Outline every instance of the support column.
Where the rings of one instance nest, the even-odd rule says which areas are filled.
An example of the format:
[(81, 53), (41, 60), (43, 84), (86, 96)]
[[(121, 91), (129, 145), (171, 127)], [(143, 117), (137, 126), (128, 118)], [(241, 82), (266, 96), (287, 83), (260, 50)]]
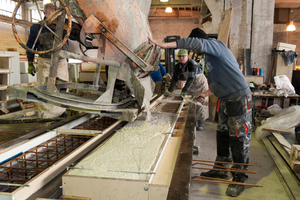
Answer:
[(251, 33), (252, 11), (252, 0), (225, 0), (225, 10), (230, 9), (228, 8), (233, 7), (233, 13), (231, 21), (231, 26), (229, 38), (229, 47), (238, 62), (240, 61), (244, 61), (244, 49), (249, 49), (251, 44)]
[(263, 68), (264, 72), (264, 82), (266, 83), (269, 75), (271, 63), (271, 57), (272, 53), (271, 53), (273, 42), (273, 30), (274, 12), (275, 0), (253, 0), (253, 21), (252, 26), (251, 57), (251, 67), (255, 61), (258, 68)]

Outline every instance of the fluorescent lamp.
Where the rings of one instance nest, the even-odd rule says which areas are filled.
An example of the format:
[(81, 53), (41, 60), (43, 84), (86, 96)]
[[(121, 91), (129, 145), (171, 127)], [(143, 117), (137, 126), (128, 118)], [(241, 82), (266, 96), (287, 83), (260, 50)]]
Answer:
[(287, 30), (288, 31), (295, 31), (296, 29), (294, 25), (293, 26), (293, 21), (290, 21), (292, 22), (288, 25)]
[(165, 12), (168, 13), (172, 13), (172, 8), (170, 7), (166, 7)]
[(168, 2), (170, 0), (160, 0), (160, 2)]
[(43, 0), (43, 3), (44, 5), (48, 3), (52, 3), (51, 0)]

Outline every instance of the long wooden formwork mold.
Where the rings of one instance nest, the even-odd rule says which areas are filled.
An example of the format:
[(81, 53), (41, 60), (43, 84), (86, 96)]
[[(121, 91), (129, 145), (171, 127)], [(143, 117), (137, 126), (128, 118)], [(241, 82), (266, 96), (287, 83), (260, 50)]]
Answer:
[(103, 200), (115, 198), (115, 199), (150, 200), (165, 200), (168, 194), (174, 168), (177, 157), (178, 150), (180, 145), (181, 138), (175, 137), (171, 137), (168, 142), (164, 153), (158, 166), (155, 174), (153, 177), (152, 181), (146, 180), (139, 180), (119, 179), (107, 178), (69, 175), (70, 171), (66, 173), (63, 177), (63, 189), (64, 195), (75, 196), (88, 197), (94, 200)]
[[(96, 167), (91, 164), (97, 162), (97, 158), (103, 155), (101, 148), (105, 148), (105, 143), (103, 143), (76, 165), (78, 169), (72, 169), (63, 175), (63, 195), (70, 196), (74, 196), (87, 197), (96, 200), (122, 199), (143, 200), (166, 200), (168, 195), (177, 158), (181, 142), (181, 137), (171, 137), (171, 133), (172, 133), (180, 112), (183, 106), (182, 102), (177, 112), (173, 117), (173, 122), (171, 127), (166, 134), (167, 135), (158, 152), (154, 163), (149, 170), (153, 175), (146, 174), (144, 178), (142, 172), (141, 174), (134, 170), (130, 171), (119, 171), (122, 173), (134, 173), (139, 174), (139, 177), (123, 178), (127, 175), (114, 177), (102, 176), (101, 172), (96, 171), (98, 164)], [(117, 131), (109, 140), (114, 141), (113, 137), (119, 133)], [(118, 166), (113, 166), (114, 170), (123, 167), (120, 165)], [(113, 156), (110, 160), (116, 160)], [(164, 113), (160, 113), (159, 115), (164, 115)], [(162, 118), (166, 118), (169, 114)], [(113, 147), (110, 151), (114, 151)], [(135, 122), (140, 120), (138, 118)], [(79, 173), (81, 169), (82, 174)]]

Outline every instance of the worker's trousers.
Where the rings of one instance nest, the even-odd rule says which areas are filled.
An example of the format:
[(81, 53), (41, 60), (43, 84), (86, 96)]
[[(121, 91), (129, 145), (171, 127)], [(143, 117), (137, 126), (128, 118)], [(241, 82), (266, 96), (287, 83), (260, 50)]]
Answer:
[[(250, 93), (249, 95), (240, 97), (232, 100), (220, 100), (217, 107), (219, 120), (217, 131), (217, 156), (216, 161), (232, 161), (235, 163), (249, 163), (250, 146), (252, 121), (252, 114), (251, 105), (252, 98)], [(233, 165), (232, 168), (243, 169), (247, 169), (247, 166), (243, 165)], [(248, 176), (244, 173), (240, 173), (246, 178)]]
[[(199, 93), (203, 93), (208, 90), (208, 85), (207, 80), (204, 74), (202, 73), (197, 75), (195, 80), (191, 87), (188, 90), (186, 94), (188, 95), (192, 95), (193, 96)], [(209, 116), (209, 110), (208, 106), (204, 105), (202, 106), (196, 105), (196, 121), (202, 121), (204, 122)], [(208, 104), (209, 99), (210, 98), (206, 97), (203, 102), (204, 104)]]
[(154, 93), (158, 95), (159, 97), (162, 93), (163, 81), (156, 81), (155, 84), (155, 88)]
[[(52, 105), (40, 103), (38, 105), (39, 117), (42, 118), (54, 118), (58, 117), (63, 114), (66, 110), (65, 108), (59, 107)], [(39, 57), (38, 62), (38, 70), (37, 68), (38, 74), (38, 84), (46, 84), (46, 80), (50, 73), (50, 65), (51, 59)], [(63, 80), (68, 82), (69, 78), (68, 67), (66, 59), (60, 59), (58, 64), (57, 73), (57, 77)]]

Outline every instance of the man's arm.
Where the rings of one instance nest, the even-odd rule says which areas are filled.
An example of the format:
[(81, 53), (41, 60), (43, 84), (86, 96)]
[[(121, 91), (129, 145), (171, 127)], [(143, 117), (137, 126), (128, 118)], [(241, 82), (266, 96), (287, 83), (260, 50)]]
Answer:
[[(27, 47), (32, 48), (36, 38), (39, 30), (38, 29), (37, 25), (32, 25), (30, 28), (30, 32), (28, 40), (26, 46), (29, 46)], [(32, 64), (34, 59), (34, 53), (32, 53), (28, 51), (26, 51), (28, 62), (28, 64)], [(35, 45), (35, 50), (38, 44), (38, 41)]]
[(176, 41), (167, 43), (158, 42), (155, 40), (149, 37), (148, 38), (149, 40), (158, 46), (165, 49), (168, 48), (177, 48), (177, 44)]
[(177, 45), (176, 46), (180, 49), (184, 49), (191, 50), (207, 54), (212, 55), (218, 57), (222, 54), (222, 50), (224, 50), (224, 48), (227, 48), (223, 43), (217, 40), (213, 40), (200, 38), (183, 38), (176, 41)]
[(169, 92), (172, 92), (176, 86), (178, 82), (179, 75), (178, 70), (178, 65), (179, 64), (175, 65), (174, 72), (171, 82), (171, 83), (168, 89)]
[(188, 65), (187, 67), (189, 72), (188, 74), (188, 78), (186, 83), (183, 89), (182, 90), (183, 93), (186, 93), (187, 91), (191, 86), (195, 80), (196, 79), (197, 71), (198, 64), (193, 60), (192, 59), (188, 59)]
[(163, 64), (159, 63), (160, 69), (162, 75), (163, 77), (166, 73), (166, 69), (161, 65)]
[(214, 93), (209, 89), (203, 93), (199, 93), (195, 95), (195, 99), (200, 102), (202, 101), (202, 99), (198, 97), (203, 97), (203, 99), (206, 97), (208, 97)]

